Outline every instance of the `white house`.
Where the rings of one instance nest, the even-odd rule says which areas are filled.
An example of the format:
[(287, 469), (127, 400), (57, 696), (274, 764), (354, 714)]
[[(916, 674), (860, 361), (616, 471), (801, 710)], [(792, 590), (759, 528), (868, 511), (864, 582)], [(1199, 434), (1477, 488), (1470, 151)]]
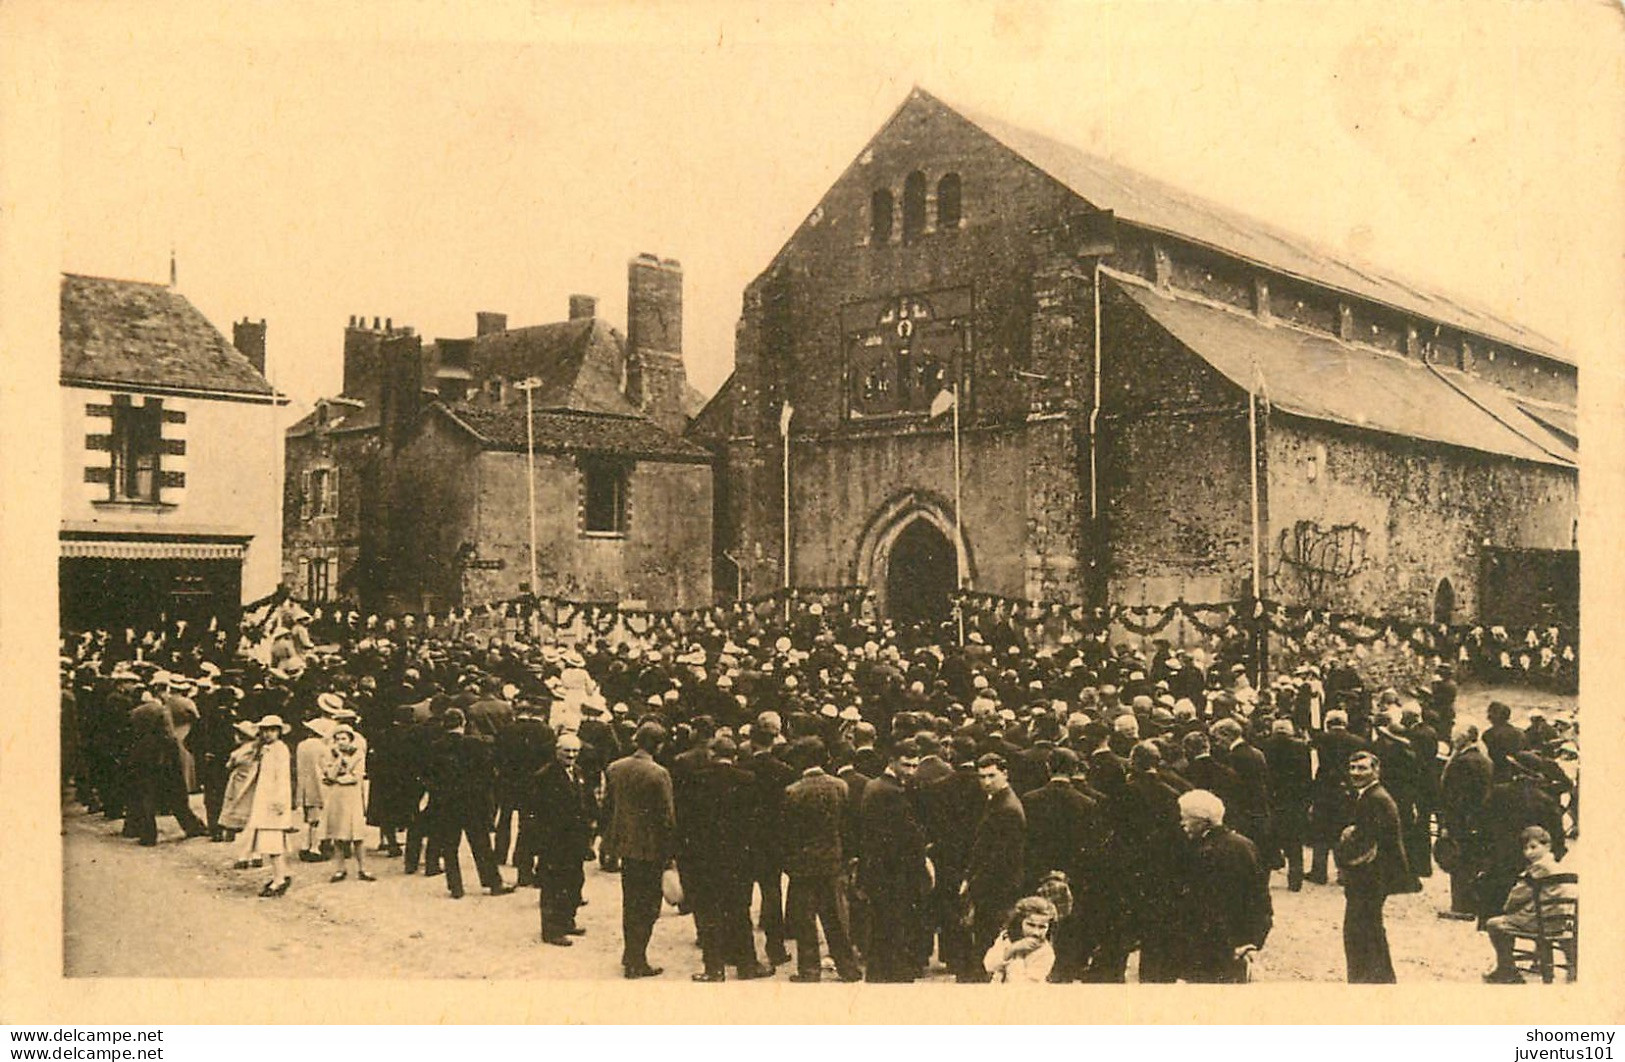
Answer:
[(236, 324), (234, 345), (179, 293), (163, 285), (66, 274), (61, 287), (62, 493), (59, 574), (61, 620), (65, 629), (152, 625), (162, 616), (202, 623), (213, 616), (235, 624), (242, 602), (271, 592), (278, 582), (281, 533), (281, 408), (289, 400), (275, 391), (264, 375), (264, 321)]

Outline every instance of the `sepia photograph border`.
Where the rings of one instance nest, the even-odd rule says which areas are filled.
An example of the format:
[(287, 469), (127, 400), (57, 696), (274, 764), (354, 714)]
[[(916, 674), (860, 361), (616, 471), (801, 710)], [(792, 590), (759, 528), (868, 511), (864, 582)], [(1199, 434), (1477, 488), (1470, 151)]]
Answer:
[[(1261, 984), (1246, 986), (1081, 985), (988, 992), (953, 985), (832, 985), (812, 990), (777, 981), (715, 986), (613, 980), (566, 982), (505, 981), (68, 979), (63, 976), (62, 848), (55, 677), (59, 401), (55, 369), (61, 242), (59, 84), (62, 48), (72, 46), (55, 5), (39, 0), (0, 8), (0, 393), (0, 674), (5, 676), (0, 722), (0, 803), (11, 823), (0, 849), (0, 1023), (270, 1023), (981, 1024), (1618, 1023), (1625, 1017), (1625, 857), (1610, 803), (1624, 792), (1625, 714), (1615, 704), (1625, 682), (1618, 600), (1625, 589), (1620, 544), (1625, 497), (1625, 179), (1615, 155), (1569, 159), (1571, 167), (1615, 166), (1614, 197), (1586, 205), (1601, 230), (1619, 234), (1614, 260), (1574, 265), (1606, 272), (1585, 280), (1603, 295), (1590, 330), (1608, 361), (1583, 351), (1580, 419), (1587, 455), (1581, 502), (1583, 702), (1590, 706), (1583, 750), (1594, 796), (1586, 803), (1587, 935), (1584, 974), (1576, 984), (1508, 988), (1460, 984)], [(358, 4), (342, 12), (300, 3), (258, 10), (288, 38), (342, 40), (388, 31), (406, 41), (603, 38), (606, 33), (667, 37), (672, 19), (740, 23), (770, 39), (775, 5), (630, 3), (612, 4), (486, 4), (471, 12), (449, 3)], [(1010, 0), (1000, 3), (893, 5), (900, 23), (931, 13), (934, 40), (972, 46), (991, 18), (1044, 23), (1087, 16), (1090, 5), (1053, 0)], [(1625, 26), (1618, 4), (1555, 3), (1576, 32), (1612, 40), (1613, 63), (1597, 71), (1587, 121), (1615, 131), (1625, 144)], [(1462, 34), (1518, 5), (1477, 1), (1435, 5), (1327, 4), (1324, 17), (1363, 23), (1377, 6), (1449, 49), (1452, 22)], [(72, 4), (73, 17), (123, 20), (144, 33), (211, 34), (212, 4)], [(814, 26), (836, 40), (860, 3), (787, 3), (797, 26)]]

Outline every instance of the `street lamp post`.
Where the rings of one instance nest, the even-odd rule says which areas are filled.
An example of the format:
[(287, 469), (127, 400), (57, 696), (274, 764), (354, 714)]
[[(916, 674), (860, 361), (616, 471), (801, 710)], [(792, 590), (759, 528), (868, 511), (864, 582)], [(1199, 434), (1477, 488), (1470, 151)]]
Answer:
[(539, 629), (536, 605), (539, 601), (539, 593), (537, 569), (537, 547), (534, 448), (533, 390), (542, 383), (537, 377), (529, 377), (513, 385), (526, 394), (527, 448), (526, 454), (529, 525), (529, 584), (533, 605), (531, 619), (531, 634), (534, 639)]

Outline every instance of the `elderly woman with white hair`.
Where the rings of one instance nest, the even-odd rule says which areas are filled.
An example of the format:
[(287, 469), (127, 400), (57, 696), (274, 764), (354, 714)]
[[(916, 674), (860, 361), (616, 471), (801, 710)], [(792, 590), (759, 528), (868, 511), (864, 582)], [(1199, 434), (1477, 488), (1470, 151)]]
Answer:
[(1225, 803), (1210, 791), (1198, 789), (1181, 794), (1178, 801), (1182, 828), (1194, 847), (1189, 865), (1188, 902), (1182, 909), (1185, 941), (1183, 979), (1189, 982), (1234, 983), (1248, 980), (1249, 955), (1262, 947), (1274, 922), (1267, 877), (1252, 841), (1224, 825)]

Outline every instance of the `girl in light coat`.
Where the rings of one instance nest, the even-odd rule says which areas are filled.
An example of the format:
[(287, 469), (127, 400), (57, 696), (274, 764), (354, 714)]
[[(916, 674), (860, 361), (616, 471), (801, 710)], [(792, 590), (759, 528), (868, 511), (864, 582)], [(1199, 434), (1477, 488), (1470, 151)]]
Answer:
[(330, 877), (333, 882), (343, 881), (347, 876), (346, 862), (353, 856), (358, 880), (370, 882), (376, 879), (365, 870), (363, 855), (366, 824), (362, 783), (365, 777), (365, 750), (355, 729), (347, 723), (341, 723), (334, 729), (321, 766), (322, 778), (327, 789), (324, 828), (325, 837), (336, 845), (342, 866)]
[(258, 735), (256, 750), (258, 768), (249, 802), (250, 809), (244, 833), (251, 854), (270, 859), (273, 875), (260, 892), (261, 897), (279, 897), (286, 893), (291, 883), (286, 861), (290, 838), (298, 828), (292, 810), (290, 757), (287, 746), (281, 739), (286, 726), (280, 717), (269, 714), (256, 723)]

